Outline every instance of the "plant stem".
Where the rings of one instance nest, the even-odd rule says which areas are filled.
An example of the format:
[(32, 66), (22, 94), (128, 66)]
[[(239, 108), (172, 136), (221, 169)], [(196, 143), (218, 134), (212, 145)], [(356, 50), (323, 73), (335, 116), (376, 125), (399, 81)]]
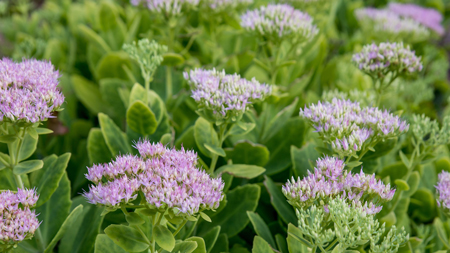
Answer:
[[(219, 147), (222, 148), (223, 143), (225, 135), (225, 132), (227, 128), (227, 124), (225, 123), (223, 123), (223, 124), (219, 126), (219, 131), (218, 135), (219, 141)], [(218, 155), (214, 154), (212, 154), (212, 159), (209, 171), (210, 176), (211, 175), (213, 175), (218, 159)]]
[(166, 66), (166, 103), (172, 96), (172, 89), (173, 91), (172, 84), (172, 67), (170, 66)]
[(193, 225), (189, 230), (187, 234), (186, 234), (184, 239), (189, 238), (193, 232), (197, 224), (199, 219), (197, 219), (194, 223)]
[(173, 233), (173, 236), (176, 236), (179, 232), (185, 225), (187, 222), (187, 220), (184, 220), (182, 224), (180, 224), (176, 231)]

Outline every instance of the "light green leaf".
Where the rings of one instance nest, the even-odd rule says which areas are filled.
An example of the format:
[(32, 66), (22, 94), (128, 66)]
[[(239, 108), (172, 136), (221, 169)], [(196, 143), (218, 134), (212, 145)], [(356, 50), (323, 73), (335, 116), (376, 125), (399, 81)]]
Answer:
[(408, 191), (410, 188), (407, 182), (401, 179), (397, 179), (396, 178), (395, 183), (399, 190), (404, 191)]
[(163, 62), (160, 64), (168, 66), (173, 66), (182, 65), (184, 62), (185, 61), (182, 55), (174, 53), (166, 53), (163, 55), (164, 59)]
[(132, 212), (125, 215), (125, 217), (127, 221), (130, 225), (141, 225), (145, 223), (145, 220), (141, 218), (139, 214)]
[(18, 139), (16, 135), (1, 135), (0, 138), (0, 143), (12, 143)]
[(262, 166), (266, 165), (269, 160), (270, 153), (267, 147), (263, 145), (259, 144), (255, 144), (249, 141), (243, 141), (235, 144), (234, 148), (225, 148), (226, 156), (226, 160), (231, 159), (234, 164), (244, 164)]
[(28, 160), (30, 161), (25, 161), (20, 163), (13, 168), (13, 173), (16, 175), (20, 175), (30, 173), (34, 171), (38, 170), (42, 168), (44, 164), (42, 160)]
[(230, 135), (244, 135), (248, 133), (254, 129), (256, 125), (255, 123), (244, 123), (239, 121), (239, 122), (233, 125), (230, 129), (227, 134)]
[(175, 245), (175, 239), (169, 229), (161, 225), (156, 225), (158, 226), (153, 227), (153, 235), (156, 242), (161, 248), (170, 252), (174, 249)]
[(201, 117), (199, 117), (195, 123), (194, 128), (194, 135), (197, 146), (200, 151), (205, 155), (209, 157), (212, 157), (212, 152), (208, 150), (205, 146), (205, 144), (209, 144), (211, 146), (219, 146), (219, 142), (217, 134), (214, 129), (211, 123), (209, 122), (205, 119)]
[(95, 164), (104, 163), (110, 162), (113, 157), (106, 143), (102, 133), (101, 129), (97, 128), (91, 128), (91, 129), (88, 136), (87, 143), (87, 147), (89, 159), (91, 164)]
[(206, 248), (205, 241), (200, 237), (191, 237), (185, 240), (186, 241), (193, 241), (197, 243), (197, 248), (191, 253), (206, 253)]
[(448, 237), (446, 233), (442, 222), (440, 219), (441, 218), (436, 217), (433, 224), (435, 229), (436, 229), (438, 236), (441, 241), (445, 246), (447, 249), (450, 248), (450, 244), (448, 240)]
[(232, 175), (235, 177), (243, 178), (252, 179), (264, 173), (265, 172), (265, 168), (259, 166), (242, 164), (232, 164), (228, 165), (225, 165), (221, 167), (215, 172), (217, 175), (221, 173), (227, 173)]
[(116, 244), (105, 234), (98, 234), (95, 243), (95, 248), (94, 253), (127, 253), (127, 251), (126, 251)]
[(134, 131), (140, 134), (144, 135), (148, 135), (152, 134), (156, 131), (157, 127), (157, 122), (154, 114), (150, 108), (140, 101), (136, 101), (128, 108), (126, 116), (128, 126)]
[(168, 253), (172, 252), (183, 253), (192, 253), (197, 247), (197, 242), (195, 241), (185, 241), (183, 242), (178, 242), (173, 249), (173, 250), (168, 251), (164, 250), (161, 251), (161, 253)]
[(255, 236), (253, 243), (252, 253), (274, 253), (274, 252), (268, 243), (262, 238), (258, 236)]
[(226, 155), (225, 151), (220, 147), (209, 145), (211, 144), (205, 143), (204, 145), (206, 149), (212, 153), (222, 157), (225, 157)]
[(148, 239), (143, 236), (138, 230), (132, 227), (123, 225), (113, 225), (115, 224), (109, 226), (104, 230), (107, 236), (115, 242), (118, 245), (125, 250), (129, 252), (140, 252), (146, 250), (149, 246)]
[(38, 135), (42, 135), (49, 134), (53, 133), (53, 130), (45, 128), (36, 128), (35, 130), (37, 131)]
[(102, 112), (108, 112), (109, 110), (106, 104), (103, 100), (98, 86), (81, 76), (77, 75), (71, 75), (71, 82), (74, 89), (76, 95), (80, 102), (91, 112), (95, 114)]

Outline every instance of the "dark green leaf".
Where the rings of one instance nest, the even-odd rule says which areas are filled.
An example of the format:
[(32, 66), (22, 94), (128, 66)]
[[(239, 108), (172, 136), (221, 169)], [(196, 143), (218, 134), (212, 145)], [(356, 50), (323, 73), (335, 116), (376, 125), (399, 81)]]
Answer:
[[(271, 232), (269, 228), (264, 221), (258, 214), (253, 212), (247, 211), (247, 214), (250, 220), (257, 235), (263, 239), (263, 240), (267, 245), (267, 242), (270, 249), (269, 243), (270, 244), (272, 248), (276, 248), (275, 242)], [(256, 242), (256, 237), (255, 240)]]
[(433, 225), (437, 232), (437, 234), (442, 243), (444, 244), (446, 248), (450, 248), (450, 244), (448, 240), (448, 237), (446, 233), (442, 222), (439, 218), (435, 218), (434, 223)]
[(227, 134), (230, 135), (244, 135), (248, 133), (254, 129), (256, 125), (255, 123), (244, 123), (238, 122), (232, 126)]
[(127, 251), (126, 251), (116, 244), (105, 234), (98, 234), (95, 243), (95, 248), (94, 252), (97, 253), (127, 253)]
[(314, 170), (314, 166), (315, 162), (320, 156), (316, 149), (316, 145), (313, 143), (308, 143), (300, 149), (294, 146), (291, 146), (291, 156), (293, 167), (294, 175), (297, 177), (303, 177), (308, 175), (308, 171), (313, 172)]
[(75, 75), (71, 75), (71, 82), (74, 89), (76, 95), (80, 102), (90, 111), (95, 114), (102, 112), (108, 112), (109, 110), (106, 103), (102, 99), (102, 97), (98, 86), (81, 76)]
[(219, 236), (219, 235), (221, 228), (220, 226), (217, 226), (212, 228), (201, 237), (204, 239), (206, 247), (208, 253), (211, 253), (211, 251), (215, 244)]
[(211, 249), (211, 253), (220, 252), (228, 252), (229, 250), (229, 243), (227, 234), (220, 234), (212, 250)]
[(130, 225), (140, 225), (145, 223), (145, 220), (141, 218), (139, 214), (132, 212), (133, 213), (128, 213), (125, 217), (127, 221)]
[(270, 195), (270, 200), (273, 206), (282, 219), (287, 223), (290, 223), (297, 224), (298, 221), (293, 208), (288, 203), (280, 188), (276, 186), (272, 179), (269, 177), (265, 176), (265, 179), (264, 184), (266, 188)]
[(239, 233), (243, 229), (245, 228), (249, 221), (246, 211), (255, 211), (260, 195), (260, 188), (256, 185), (249, 184), (244, 186), (239, 186), (227, 193), (227, 204), (224, 209), (220, 213), (220, 215), (215, 216), (211, 223), (200, 223), (198, 230), (198, 235), (204, 235), (213, 228), (217, 226), (221, 226), (221, 232), (226, 234), (231, 237)]
[(1, 135), (0, 138), (0, 142), (3, 143), (12, 143), (18, 139), (16, 135)]
[(208, 150), (205, 146), (205, 144), (209, 144), (211, 146), (215, 146), (215, 147), (219, 146), (219, 141), (216, 133), (211, 123), (207, 121), (207, 120), (201, 117), (199, 117), (196, 122), (194, 126), (194, 134), (196, 143), (199, 150), (205, 155), (209, 157), (212, 157), (212, 152)]
[(89, 133), (87, 141), (87, 147), (90, 163), (93, 164), (105, 163), (110, 162), (113, 157), (106, 143), (102, 133), (101, 129), (97, 128), (92, 128)]

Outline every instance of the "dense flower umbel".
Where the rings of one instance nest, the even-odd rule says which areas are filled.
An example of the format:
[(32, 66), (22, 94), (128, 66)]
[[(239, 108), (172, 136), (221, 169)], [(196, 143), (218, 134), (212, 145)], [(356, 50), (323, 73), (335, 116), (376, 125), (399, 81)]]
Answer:
[(450, 173), (446, 171), (442, 171), (438, 176), (438, 182), (436, 186), (435, 185), (437, 192), (438, 197), (437, 202), (438, 206), (442, 207), (446, 213), (450, 213)]
[(254, 78), (250, 81), (243, 78), (236, 74), (231, 75), (225, 74), (225, 71), (196, 69), (189, 72), (184, 72), (184, 77), (191, 86), (192, 96), (199, 104), (201, 109), (206, 109), (213, 112), (214, 116), (217, 120), (228, 119), (236, 120), (256, 102), (263, 101), (272, 91), (271, 85), (261, 84)]
[(216, 209), (223, 197), (224, 182), (219, 178), (212, 178), (204, 171), (197, 168), (197, 154), (192, 151), (169, 149), (165, 147), (160, 143), (151, 143), (147, 141), (141, 141), (135, 145), (142, 157), (129, 155), (117, 157), (115, 161), (108, 164), (96, 165), (88, 169), (87, 178), (96, 184), (89, 189), (84, 195), (90, 203), (103, 205), (117, 208), (135, 199), (139, 191), (142, 192), (149, 207), (157, 209), (169, 209), (176, 215), (182, 216), (195, 214), (206, 209)]
[(295, 9), (291, 6), (286, 4), (270, 4), (267, 6), (263, 6), (258, 9), (248, 11), (243, 15), (241, 17), (241, 26), (245, 29), (254, 32), (267, 39), (275, 41), (280, 41), (284, 39), (290, 40), (291, 43), (300, 43), (308, 41), (314, 37), (318, 32), (318, 28), (313, 23), (313, 18), (306, 13), (300, 11)]
[(390, 72), (394, 73), (394, 75), (415, 73), (420, 71), (424, 68), (421, 62), (421, 57), (417, 57), (414, 51), (410, 50), (409, 46), (404, 47), (403, 43), (384, 43), (376, 44), (374, 43), (369, 45), (364, 46), (360, 53), (354, 54), (352, 60), (357, 66), (358, 68), (371, 75), (377, 78), (381, 78), (385, 76)]
[(48, 119), (53, 117), (52, 112), (59, 109), (64, 101), (64, 97), (61, 92), (57, 89), (59, 74), (51, 63), (46, 61), (30, 60), (24, 59), (22, 62), (18, 63), (4, 57), (0, 62), (0, 121), (17, 121), (30, 123), (34, 123)]
[(387, 139), (395, 137), (408, 130), (409, 126), (406, 122), (386, 110), (382, 111), (376, 107), (366, 107), (362, 108), (358, 102), (353, 102), (349, 100), (344, 100), (335, 98), (330, 102), (319, 102), (303, 109), (300, 109), (300, 115), (308, 120), (323, 139), (329, 143), (336, 152), (342, 156), (353, 155), (362, 149), (364, 145), (368, 146)]
[(384, 39), (416, 41), (428, 38), (430, 34), (429, 30), (418, 22), (413, 19), (406, 17), (401, 17), (394, 12), (386, 9), (377, 9), (368, 7), (370, 8), (363, 8), (355, 10), (355, 16), (362, 28), (366, 32), (376, 36), (384, 36)]
[(36, 230), (40, 225), (34, 210), (29, 210), (37, 203), (38, 197), (34, 190), (18, 189), (17, 194), (8, 190), (0, 193), (0, 212), (1, 216), (0, 223), (0, 240), (5, 244), (13, 245), (18, 243), (23, 240), (32, 238)]
[(180, 15), (183, 7), (194, 7), (198, 5), (199, 4), (199, 0), (131, 0), (131, 4), (136, 5), (141, 5), (141, 4), (149, 9), (149, 10), (163, 14), (167, 16), (175, 16)]
[(388, 9), (393, 12), (400, 16), (405, 17), (411, 18), (418, 22), (424, 26), (434, 31), (439, 35), (443, 35), (445, 31), (441, 23), (443, 19), (442, 15), (437, 10), (428, 8), (421, 7), (421, 6), (409, 3), (408, 4), (396, 3), (391, 3), (388, 5)]
[(318, 160), (313, 173), (309, 172), (307, 176), (302, 179), (298, 178), (297, 181), (293, 178), (282, 187), (282, 191), (287, 198), (290, 204), (298, 208), (303, 209), (307, 208), (314, 204), (323, 203), (325, 212), (328, 212), (327, 203), (334, 198), (342, 198), (354, 204), (362, 207), (369, 214), (375, 214), (382, 210), (381, 203), (392, 200), (395, 190), (390, 188), (390, 184), (386, 185), (381, 181), (376, 179), (374, 175), (367, 175), (362, 172), (354, 174), (344, 169), (345, 165), (343, 161), (333, 157), (326, 157)]

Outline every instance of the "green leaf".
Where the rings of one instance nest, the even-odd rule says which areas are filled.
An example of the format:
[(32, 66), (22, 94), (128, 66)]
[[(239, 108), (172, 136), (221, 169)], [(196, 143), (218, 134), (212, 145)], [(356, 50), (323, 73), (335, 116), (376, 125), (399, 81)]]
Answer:
[(292, 145), (299, 147), (302, 145), (306, 128), (305, 122), (300, 117), (296, 117), (288, 120), (286, 124), (274, 135), (265, 143), (262, 143), (267, 146), (270, 152), (270, 159), (267, 165), (265, 166), (266, 170), (266, 175), (273, 175), (278, 173), (288, 168), (291, 164), (292, 160), (291, 161), (290, 150)]
[(53, 252), (53, 248), (55, 247), (57, 243), (64, 235), (69, 229), (72, 229), (72, 227), (75, 222), (83, 212), (83, 206), (79, 205), (69, 214), (64, 222), (59, 229), (57, 233), (53, 238), (51, 242), (48, 245), (44, 253), (48, 253)]
[(35, 129), (38, 135), (44, 135), (53, 133), (53, 130), (45, 128), (37, 128)]
[(239, 122), (233, 125), (230, 129), (227, 134), (230, 135), (244, 135), (248, 133), (254, 129), (256, 125), (255, 123), (243, 123), (239, 121)]
[(91, 164), (95, 164), (106, 163), (110, 162), (113, 157), (106, 143), (102, 133), (101, 129), (97, 128), (91, 128), (91, 129), (88, 136), (87, 143), (87, 147), (89, 159)]
[(164, 134), (161, 138), (160, 141), (163, 145), (167, 145), (171, 143), (172, 141), (172, 134), (170, 133), (166, 133), (168, 134)]
[(127, 251), (126, 251), (116, 244), (105, 234), (98, 234), (95, 243), (95, 248), (94, 252), (97, 253), (127, 253)]
[(304, 239), (301, 232), (297, 227), (290, 223), (289, 225), (288, 223), (288, 234), (287, 241), (288, 245), (289, 253), (303, 252), (307, 252), (306, 247), (313, 248), (313, 244), (312, 246), (311, 243)]
[(165, 251), (167, 250), (162, 250), (161, 253), (179, 252), (180, 253), (192, 253), (197, 247), (197, 242), (195, 241), (186, 241), (182, 242), (178, 242), (173, 249), (174, 250)]
[(19, 161), (23, 161), (23, 160), (27, 159), (32, 156), (35, 151), (37, 147), (37, 143), (38, 141), (30, 136), (29, 134), (26, 134), (21, 147), (19, 154)]
[(197, 243), (197, 247), (196, 248), (192, 253), (206, 253), (206, 247), (204, 239), (200, 237), (191, 237), (185, 240), (186, 241), (192, 241)]
[(268, 243), (262, 238), (258, 236), (255, 236), (253, 243), (252, 253), (274, 253), (274, 252)]
[(222, 234), (224, 233), (220, 234), (211, 252), (228, 252), (229, 250), (229, 243), (227, 234)]
[(264, 130), (261, 140), (263, 144), (285, 127), (285, 125), (288, 123), (288, 119), (290, 119), (297, 107), (296, 107), (298, 100), (298, 98), (296, 98), (293, 103), (277, 113), (267, 124)]
[(105, 41), (91, 29), (84, 25), (79, 25), (78, 28), (82, 35), (89, 41), (99, 50), (103, 53), (106, 53), (111, 51), (111, 49)]
[(173, 66), (182, 65), (184, 62), (185, 61), (182, 55), (174, 53), (166, 53), (163, 55), (164, 59), (163, 62), (160, 64), (168, 66)]
[(102, 113), (99, 113), (99, 120), (101, 129), (106, 143), (113, 156), (117, 156), (121, 154), (126, 154), (131, 153), (131, 149), (126, 136), (114, 123), (108, 116)]
[(420, 183), (420, 176), (418, 171), (413, 171), (415, 172), (412, 172), (408, 180), (409, 190), (403, 192), (403, 196), (407, 196), (409, 197), (413, 195), (416, 191), (417, 190)]
[(28, 160), (30, 161), (25, 161), (20, 163), (13, 168), (13, 173), (16, 175), (20, 175), (30, 173), (34, 171), (38, 170), (42, 168), (44, 164), (42, 160)]
[(211, 144), (205, 143), (204, 145), (206, 149), (212, 153), (222, 157), (225, 157), (226, 155), (225, 151), (220, 147), (209, 145)]
[(75, 94), (81, 103), (91, 112), (95, 114), (102, 112), (108, 112), (109, 110), (106, 104), (103, 100), (98, 86), (81, 76), (77, 75), (71, 75), (71, 81)]
[(411, 196), (410, 205), (408, 211), (408, 215), (411, 211), (410, 218), (416, 218), (422, 222), (430, 222), (437, 214), (436, 201), (434, 195), (432, 191), (426, 188), (420, 188)]
[(411, 168), (412, 164), (412, 161), (409, 161), (409, 160), (404, 153), (400, 150), (399, 153), (399, 155), (403, 163), (407, 168)]
[(204, 239), (207, 251), (207, 253), (210, 253), (216, 242), (219, 236), (221, 228), (220, 226), (216, 226), (216, 227), (211, 228), (207, 233), (202, 236), (203, 240)]
[(320, 157), (319, 153), (315, 150), (316, 146), (314, 143), (308, 143), (300, 149), (292, 145), (290, 150), (293, 167), (294, 175), (302, 178), (308, 175), (308, 171), (313, 172), (314, 170), (314, 164), (316, 160)]
[(270, 200), (272, 205), (280, 216), (286, 223), (290, 223), (297, 224), (298, 221), (296, 216), (294, 210), (291, 205), (289, 205), (285, 197), (281, 191), (280, 187), (277, 187), (273, 181), (270, 177), (265, 176), (265, 179), (264, 184), (267, 190), (270, 195)]
[(99, 12), (98, 16), (99, 20), (100, 28), (105, 32), (117, 27), (117, 15), (114, 7), (111, 3), (107, 2), (101, 2), (100, 6), (98, 10)]
[(35, 128), (33, 127), (29, 127), (28, 129), (27, 127), (27, 132), (32, 138), (37, 140), (38, 138), (39, 137), (37, 132)]
[(379, 175), (382, 178), (389, 176), (391, 181), (392, 182), (393, 182), (397, 179), (402, 179), (406, 174), (408, 170), (406, 166), (401, 162), (397, 162), (395, 163), (390, 165), (383, 168)]
[(149, 107), (144, 104), (143, 102), (139, 101), (135, 101), (128, 109), (126, 114), (127, 122), (128, 126), (134, 131), (143, 135), (148, 135), (152, 134), (156, 131), (157, 127), (157, 122), (154, 114)]
[(286, 238), (282, 235), (281, 234), (277, 234), (276, 233), (275, 238), (277, 245), (278, 248), (281, 253), (287, 253), (289, 252)]
[[(108, 115), (113, 115), (114, 117), (122, 120), (126, 114), (126, 108), (128, 108), (128, 103), (126, 107), (124, 102), (121, 103), (122, 97), (121, 99), (120, 90), (126, 89), (128, 92), (132, 85), (132, 83), (120, 79), (114, 78), (106, 78), (100, 80), (99, 85), (100, 90), (102, 98), (110, 109), (110, 114)], [(125, 97), (129, 98), (129, 95)]]
[(269, 160), (270, 153), (268, 149), (263, 145), (259, 144), (255, 144), (249, 141), (243, 141), (235, 144), (233, 149), (229, 148), (225, 149), (226, 155), (226, 159), (231, 159), (234, 164), (246, 164), (253, 165), (262, 166), (266, 165)]
[(16, 135), (1, 135), (0, 138), (0, 142), (3, 143), (12, 143), (18, 139)]
[(397, 220), (396, 216), (394, 212), (390, 212), (390, 213), (379, 219), (380, 223), (381, 224), (385, 223), (386, 225), (386, 227), (390, 227), (396, 224)]
[(210, 222), (211, 222), (211, 218), (206, 214), (204, 212), (200, 212), (200, 215), (205, 221)]
[(130, 225), (140, 225), (145, 223), (145, 220), (141, 218), (139, 214), (132, 212), (133, 213), (128, 213), (125, 217), (127, 221)]
[(124, 69), (124, 66), (128, 67), (128, 69), (132, 69), (132, 65), (129, 57), (127, 53), (121, 52), (111, 52), (104, 55), (99, 61), (95, 69), (96, 76), (98, 79), (111, 78), (115, 78), (123, 80), (129, 80), (129, 77), (127, 73)]
[(161, 225), (158, 225), (153, 228), (153, 235), (156, 242), (161, 248), (170, 252), (174, 249), (175, 245), (175, 239), (174, 237), (168, 228)]
[(435, 229), (436, 229), (438, 236), (441, 241), (445, 246), (447, 249), (450, 248), (450, 244), (448, 240), (448, 237), (445, 231), (442, 221), (437, 217), (436, 217), (433, 224)]
[(352, 169), (356, 167), (361, 165), (363, 163), (359, 161), (352, 161), (354, 162), (350, 162), (346, 164), (346, 168), (348, 169)]
[(43, 168), (30, 174), (30, 185), (37, 188), (37, 193), (39, 194), (39, 198), (36, 207), (40, 206), (49, 200), (52, 195), (56, 190), (65, 172), (67, 166), (70, 159), (70, 153), (66, 153), (58, 157), (54, 155), (44, 158), (43, 162), (44, 162)]
[(40, 229), (44, 245), (52, 244), (53, 246), (47, 246), (46, 252), (51, 252), (54, 246), (61, 237), (64, 234), (65, 230), (61, 230), (63, 225), (69, 217), (68, 216), (70, 212), (70, 207), (72, 203), (70, 199), (71, 195), (70, 182), (66, 173), (60, 181), (58, 188), (48, 201), (43, 205), (36, 209), (36, 213), (39, 213), (39, 219), (41, 222)]
[(315, 146), (315, 150), (319, 153), (325, 155), (333, 156), (332, 155), (334, 154), (332, 150), (328, 149), (329, 148), (321, 147), (317, 146), (316, 148)]
[(410, 188), (407, 182), (401, 179), (396, 179), (395, 182), (396, 185), (399, 190), (404, 191), (408, 191)]
[(198, 229), (198, 235), (204, 235), (213, 228), (217, 226), (221, 226), (221, 232), (226, 234), (231, 237), (237, 234), (247, 226), (249, 221), (246, 211), (255, 211), (260, 197), (260, 189), (258, 185), (248, 184), (244, 186), (239, 186), (228, 192), (227, 197), (227, 204), (224, 209), (220, 213), (220, 215), (216, 215), (211, 223), (200, 223)]
[(106, 235), (116, 244), (128, 252), (140, 252), (146, 250), (149, 246), (148, 239), (143, 236), (138, 230), (132, 227), (123, 225), (113, 225), (115, 224), (109, 226), (104, 230)]
[(213, 153), (206, 148), (204, 144), (208, 144), (211, 146), (219, 146), (219, 141), (216, 133), (211, 123), (209, 122), (205, 119), (201, 117), (199, 117), (196, 121), (194, 127), (194, 135), (197, 146), (200, 151), (205, 155), (209, 157), (213, 157)]
[(265, 168), (259, 166), (242, 164), (229, 164), (231, 165), (226, 165), (222, 166), (215, 172), (217, 176), (220, 173), (227, 173), (232, 175), (235, 177), (243, 178), (252, 179), (264, 173), (265, 172)]
[(258, 214), (253, 212), (247, 211), (247, 214), (250, 220), (257, 235), (262, 238), (264, 242), (270, 244), (271, 248), (276, 248), (276, 245), (273, 237), (271, 232), (269, 228), (264, 221)]

